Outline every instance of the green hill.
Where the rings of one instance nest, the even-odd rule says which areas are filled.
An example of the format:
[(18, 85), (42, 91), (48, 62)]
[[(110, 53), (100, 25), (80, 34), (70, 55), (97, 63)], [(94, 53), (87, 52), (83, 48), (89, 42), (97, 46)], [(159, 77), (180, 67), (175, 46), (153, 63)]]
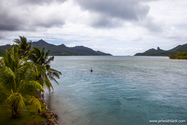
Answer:
[(168, 50), (163, 50), (158, 47), (157, 49), (153, 49), (153, 48), (146, 51), (142, 53), (136, 53), (135, 56), (167, 56), (174, 55), (181, 51), (186, 52), (187, 52), (187, 44), (183, 44), (185, 45), (179, 45), (176, 47), (172, 49)]
[[(59, 45), (55, 45), (51, 44), (48, 43), (43, 40), (40, 40), (36, 42), (32, 42), (32, 47), (38, 47), (40, 48), (45, 47), (46, 52), (47, 50), (51, 50), (50, 53), (50, 55), (60, 56), (64, 56), (79, 55), (104, 55), (111, 56), (111, 54), (106, 53), (98, 51), (95, 51), (87, 47), (81, 46), (71, 47), (67, 47), (63, 44)], [(11, 45), (3, 45), (5, 46), (0, 46), (0, 52), (5, 52), (6, 50), (7, 48), (7, 50), (11, 48)]]
[(1, 46), (0, 47), (0, 51), (1, 53), (5, 53), (5, 51), (11, 48), (11, 45), (9, 44)]

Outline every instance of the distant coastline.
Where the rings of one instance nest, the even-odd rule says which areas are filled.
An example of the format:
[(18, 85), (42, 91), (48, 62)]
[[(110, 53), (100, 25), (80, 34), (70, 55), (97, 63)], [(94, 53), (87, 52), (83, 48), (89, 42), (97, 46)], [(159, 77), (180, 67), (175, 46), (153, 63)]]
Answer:
[(187, 52), (187, 44), (182, 44), (184, 45), (178, 45), (178, 46), (173, 48), (169, 50), (163, 50), (159, 48), (161, 47), (157, 47), (157, 49), (155, 49), (153, 48), (146, 51), (142, 53), (137, 53), (133, 56), (168, 56), (175, 55), (179, 52), (182, 51), (183, 52)]

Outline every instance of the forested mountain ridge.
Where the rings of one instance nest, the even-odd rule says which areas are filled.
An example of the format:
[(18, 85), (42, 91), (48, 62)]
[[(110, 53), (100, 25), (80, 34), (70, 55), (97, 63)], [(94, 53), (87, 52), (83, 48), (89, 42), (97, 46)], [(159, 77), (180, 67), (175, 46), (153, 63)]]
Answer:
[[(92, 49), (87, 47), (81, 46), (70, 47), (66, 47), (64, 44), (58, 45), (56, 45), (50, 44), (41, 39), (42, 40), (40, 40), (36, 42), (32, 42), (32, 47), (38, 47), (40, 48), (45, 47), (46, 52), (47, 50), (51, 50), (50, 53), (50, 55), (63, 56), (79, 55), (81, 56), (82, 55), (106, 55), (111, 56), (111, 54), (106, 53), (99, 51), (95, 51)], [(1, 52), (5, 52), (6, 50), (7, 48), (7, 50), (11, 48), (11, 45), (7, 44), (7, 45), (0, 46), (0, 50)]]
[(146, 51), (142, 53), (136, 53), (135, 56), (167, 56), (174, 55), (181, 51), (183, 52), (187, 52), (187, 44), (182, 44), (184, 45), (177, 45), (179, 46), (172, 48), (174, 49), (167, 50), (163, 50), (158, 47), (156, 48), (158, 49), (153, 49), (153, 48)]

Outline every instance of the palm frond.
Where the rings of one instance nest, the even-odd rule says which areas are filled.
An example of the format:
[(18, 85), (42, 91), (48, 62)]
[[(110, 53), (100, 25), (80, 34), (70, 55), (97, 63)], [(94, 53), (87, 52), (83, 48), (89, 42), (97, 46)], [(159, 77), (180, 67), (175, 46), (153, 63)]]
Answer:
[(29, 59), (33, 62), (37, 62), (37, 59), (36, 55), (32, 52), (30, 52), (28, 56)]
[(27, 95), (25, 98), (27, 99), (28, 103), (30, 103), (35, 106), (41, 111), (41, 106), (40, 102), (36, 97)]
[(59, 85), (58, 81), (50, 74), (49, 73), (47, 74), (51, 81), (52, 80), (54, 81)]
[(38, 58), (37, 59), (36, 64), (42, 64), (42, 56)]
[(30, 90), (31, 91), (35, 90), (36, 91), (37, 90), (44, 91), (43, 87), (42, 86), (39, 82), (35, 81), (27, 81), (29, 82), (25, 81), (24, 83), (24, 80), (20, 86), (19, 85), (18, 92), (23, 93), (27, 92), (28, 94)]
[(50, 90), (51, 87), (53, 90), (53, 87), (51, 83), (46, 74), (45, 74), (44, 78), (45, 76), (44, 80), (45, 86), (48, 86), (46, 87)]
[(50, 62), (54, 60), (54, 56), (50, 57), (45, 63), (45, 64), (49, 64)]
[(14, 92), (16, 93), (12, 93), (7, 99), (7, 102), (10, 104), (15, 104), (13, 105), (18, 106), (18, 108), (23, 109), (25, 109), (25, 99), (20, 93)]
[(1, 105), (4, 101), (4, 99), (5, 101), (8, 95), (8, 91), (4, 88), (1, 86), (0, 87), (0, 103)]
[(14, 42), (18, 44), (18, 45), (22, 43), (21, 42), (19, 39), (15, 39)]
[(50, 69), (51, 68), (49, 64), (47, 64), (45, 65), (46, 71), (49, 71)]
[(37, 47), (33, 47), (33, 50), (30, 52), (34, 55), (35, 55), (36, 58), (39, 58), (41, 54), (40, 50), (41, 49)]
[(46, 64), (47, 60), (48, 62), (49, 54), (50, 50), (48, 50), (45, 54), (44, 52), (43, 59), (44, 64)]
[(45, 54), (46, 57), (48, 57), (51, 50), (48, 50)]
[(55, 69), (51, 68), (50, 67), (50, 72), (55, 72), (59, 74), (60, 75), (61, 75), (63, 74), (59, 71)]
[(14, 73), (9, 67), (5, 66), (4, 69), (4, 73), (6, 73), (6, 75), (11, 76), (14, 80), (15, 78), (16, 77)]

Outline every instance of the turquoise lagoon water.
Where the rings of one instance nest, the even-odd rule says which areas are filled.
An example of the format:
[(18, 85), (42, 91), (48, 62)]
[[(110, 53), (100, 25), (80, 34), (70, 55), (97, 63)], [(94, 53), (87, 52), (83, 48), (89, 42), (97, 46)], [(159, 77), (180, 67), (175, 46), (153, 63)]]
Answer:
[[(136, 125), (167, 124), (183, 125), (187, 124), (187, 60), (171, 60), (167, 57), (132, 57), (88, 56), (68, 56), (62, 57), (58, 57), (55, 57), (55, 61), (51, 63), (52, 67), (62, 72), (61, 78), (59, 81), (59, 85), (53, 83), (54, 89), (50, 94), (46, 91), (45, 97), (46, 101), (49, 105), (51, 110), (55, 112), (59, 117), (58, 123), (61, 125)], [(93, 70), (92, 74), (90, 71), (91, 67)]]

